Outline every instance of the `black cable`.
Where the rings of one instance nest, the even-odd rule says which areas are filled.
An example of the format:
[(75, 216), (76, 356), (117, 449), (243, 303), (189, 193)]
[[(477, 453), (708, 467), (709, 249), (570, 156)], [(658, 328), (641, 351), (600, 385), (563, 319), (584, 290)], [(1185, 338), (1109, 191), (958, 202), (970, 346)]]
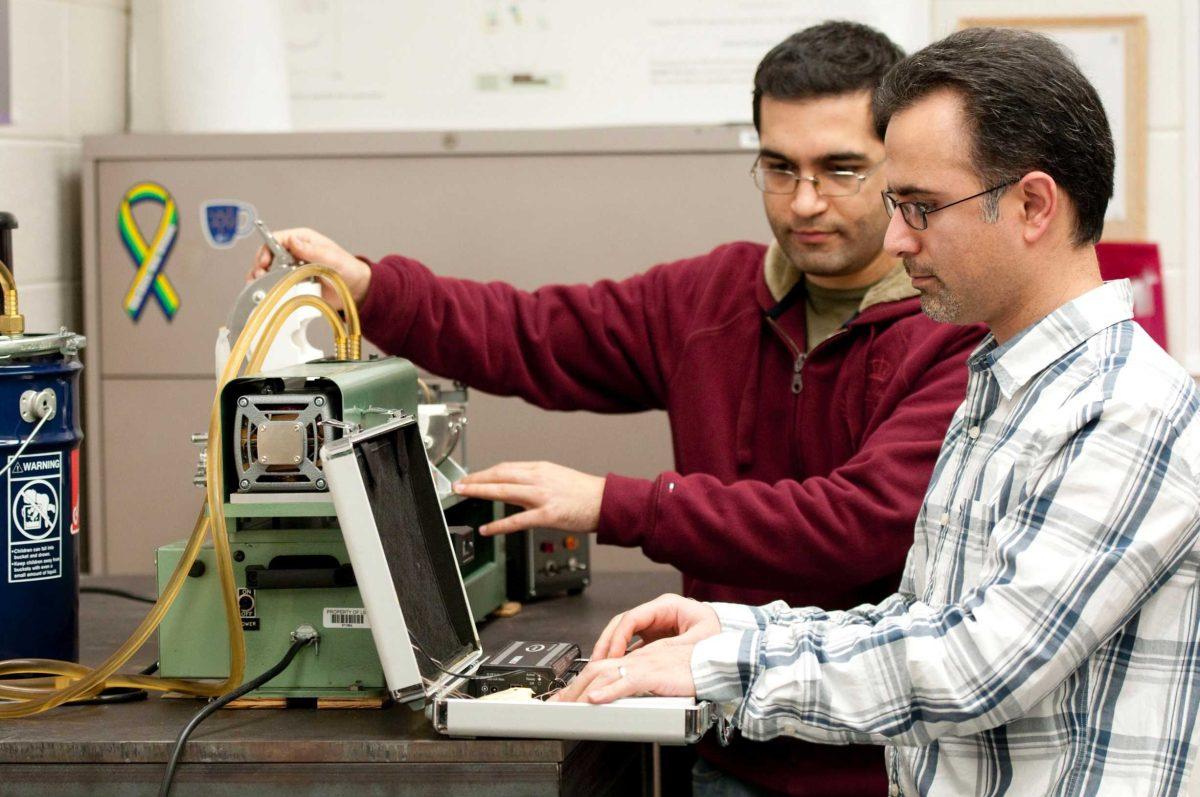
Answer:
[(120, 589), (97, 586), (82, 586), (79, 591), (83, 593), (102, 594), (136, 601), (149, 604), (157, 603), (157, 599), (140, 595)]
[(69, 705), (105, 705), (138, 702), (148, 699), (148, 694), (145, 689), (130, 687), (107, 687), (97, 695), (91, 698), (72, 700)]
[[(97, 695), (91, 698), (70, 701), (70, 705), (98, 705), (119, 704), (144, 701), (148, 698), (148, 693), (145, 689), (133, 687), (107, 687)], [(159, 661), (155, 662), (139, 671), (138, 675), (151, 675), (159, 669)]]
[(158, 792), (159, 797), (168, 797), (175, 771), (182, 757), (183, 750), (189, 736), (202, 721), (229, 703), (267, 683), (286, 669), (302, 648), (317, 641), (317, 636), (295, 638), (282, 659), (268, 670), (229, 693), (217, 698), (203, 707), (184, 728), (178, 737)]
[[(145, 689), (133, 687), (107, 687), (98, 694), (90, 698), (74, 699), (69, 701), (67, 705), (104, 705), (137, 702), (148, 699), (148, 694)], [(139, 671), (138, 675), (151, 675), (159, 669), (160, 663), (156, 661)], [(57, 676), (50, 673), (26, 673), (27, 677), (43, 677), (52, 678)]]

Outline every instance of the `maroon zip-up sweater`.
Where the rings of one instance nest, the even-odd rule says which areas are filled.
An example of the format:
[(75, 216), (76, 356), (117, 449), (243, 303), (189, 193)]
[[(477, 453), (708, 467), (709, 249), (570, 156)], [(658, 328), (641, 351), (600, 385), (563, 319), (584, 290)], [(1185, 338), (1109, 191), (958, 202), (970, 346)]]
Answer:
[[(667, 409), (677, 470), (650, 480), (607, 474), (597, 541), (642, 548), (649, 557), (682, 570), (685, 594), (698, 599), (762, 604), (780, 598), (792, 605), (842, 609), (881, 599), (896, 589), (919, 509), (948, 421), (965, 393), (965, 358), (982, 336), (981, 328), (936, 324), (921, 314), (916, 297), (868, 305), (839, 332), (806, 354), (804, 302), (779, 307), (764, 279), (765, 245), (739, 242), (623, 280), (520, 291), (508, 285), (437, 277), (416, 261), (392, 255), (374, 264), (369, 294), (359, 308), (365, 335), (385, 351), (403, 355), (431, 372), (498, 395), (515, 395), (544, 408), (612, 413)], [(721, 769), (768, 790), (800, 795), (882, 795), (887, 788), (881, 751), (870, 746), (826, 747), (785, 738), (759, 744), (737, 739), (728, 747), (702, 742), (701, 753)]]

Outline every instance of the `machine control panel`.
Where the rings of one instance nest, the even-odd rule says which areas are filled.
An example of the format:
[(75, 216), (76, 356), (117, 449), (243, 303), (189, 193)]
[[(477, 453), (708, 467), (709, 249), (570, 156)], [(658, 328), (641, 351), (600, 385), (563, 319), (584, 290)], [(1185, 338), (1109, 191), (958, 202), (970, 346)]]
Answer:
[(510, 534), (507, 543), (509, 547), (508, 566), (509, 599), (521, 601), (550, 596), (560, 593), (577, 594), (590, 583), (590, 548), (588, 535), (539, 528)]

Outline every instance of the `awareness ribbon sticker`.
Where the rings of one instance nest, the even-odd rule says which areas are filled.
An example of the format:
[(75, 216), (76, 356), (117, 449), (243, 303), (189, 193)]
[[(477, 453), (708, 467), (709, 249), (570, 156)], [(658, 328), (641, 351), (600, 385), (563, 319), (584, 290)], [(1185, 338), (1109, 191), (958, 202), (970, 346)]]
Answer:
[[(163, 272), (166, 261), (178, 234), (178, 211), (174, 200), (166, 189), (156, 183), (144, 182), (135, 185), (127, 191), (120, 204), (118, 215), (118, 228), (121, 238), (137, 269), (134, 279), (124, 299), (124, 309), (134, 321), (138, 321), (152, 291), (168, 320), (172, 320), (180, 305), (180, 299), (175, 289)], [(152, 240), (148, 245), (133, 216), (133, 207), (145, 201), (162, 205), (163, 212)]]

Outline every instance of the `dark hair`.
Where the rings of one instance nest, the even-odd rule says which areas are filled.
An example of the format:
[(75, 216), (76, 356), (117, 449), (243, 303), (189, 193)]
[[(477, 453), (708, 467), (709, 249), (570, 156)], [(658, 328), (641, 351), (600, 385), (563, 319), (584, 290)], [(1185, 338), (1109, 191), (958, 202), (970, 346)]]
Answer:
[(1101, 237), (1107, 203), (1112, 195), (1115, 156), (1109, 123), (1097, 92), (1064, 49), (1043, 35), (1017, 29), (973, 28), (954, 33), (908, 57), (887, 74), (874, 99), (874, 115), (877, 132), (882, 136), (892, 116), (932, 93), (945, 89), (959, 93), (972, 137), (972, 162), (985, 186), (1017, 179), (1032, 170), (1047, 172), (1073, 201), (1077, 215), (1073, 239), (1076, 245), (1096, 243)]
[(760, 109), (763, 95), (792, 100), (827, 95), (835, 95), (865, 90), (874, 91), (887, 71), (904, 57), (904, 51), (882, 33), (866, 25), (847, 21), (826, 21), (793, 34), (770, 50), (758, 65), (754, 80), (753, 119), (756, 130), (760, 130)]

